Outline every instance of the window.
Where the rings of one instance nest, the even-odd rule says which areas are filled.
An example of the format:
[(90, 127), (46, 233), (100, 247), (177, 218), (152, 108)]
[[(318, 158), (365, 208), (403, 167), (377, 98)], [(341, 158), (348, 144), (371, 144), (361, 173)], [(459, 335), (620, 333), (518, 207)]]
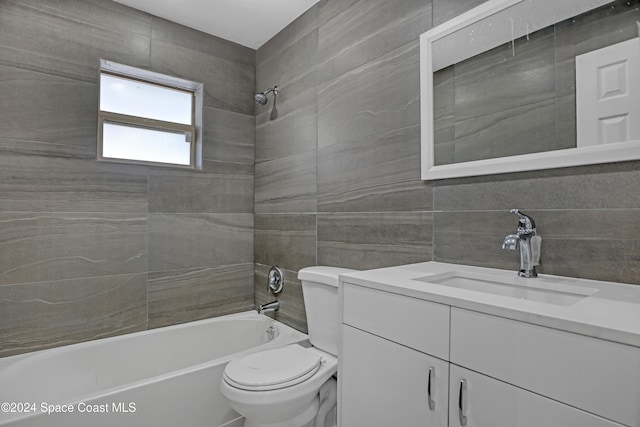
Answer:
[(203, 85), (198, 83), (172, 77), (149, 71), (107, 61), (101, 59), (100, 74), (100, 88), (98, 122), (98, 160), (148, 164), (155, 164), (187, 168), (201, 168), (202, 110)]

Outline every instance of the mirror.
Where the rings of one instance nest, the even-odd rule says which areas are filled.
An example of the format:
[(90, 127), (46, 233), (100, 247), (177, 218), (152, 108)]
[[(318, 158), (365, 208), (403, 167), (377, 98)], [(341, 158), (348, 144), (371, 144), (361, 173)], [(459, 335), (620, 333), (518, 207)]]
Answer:
[(616, 0), (491, 0), (421, 35), (420, 46), (422, 157), (422, 179), (427, 180), (504, 173), (640, 159), (640, 1)]

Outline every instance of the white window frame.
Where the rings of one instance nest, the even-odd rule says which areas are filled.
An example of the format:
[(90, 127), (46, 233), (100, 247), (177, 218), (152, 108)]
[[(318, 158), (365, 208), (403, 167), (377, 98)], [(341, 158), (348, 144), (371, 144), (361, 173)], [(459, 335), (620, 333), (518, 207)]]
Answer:
[[(99, 75), (107, 74), (132, 80), (137, 80), (144, 83), (156, 85), (187, 92), (192, 94), (192, 119), (190, 125), (104, 111), (98, 106), (97, 161), (147, 165), (152, 165), (176, 168), (191, 169), (202, 169), (203, 112), (204, 85), (203, 84), (142, 69), (102, 59), (100, 60)], [(134, 127), (185, 134), (185, 143), (190, 143), (190, 165), (107, 157), (103, 157), (103, 129), (104, 123), (111, 123)]]

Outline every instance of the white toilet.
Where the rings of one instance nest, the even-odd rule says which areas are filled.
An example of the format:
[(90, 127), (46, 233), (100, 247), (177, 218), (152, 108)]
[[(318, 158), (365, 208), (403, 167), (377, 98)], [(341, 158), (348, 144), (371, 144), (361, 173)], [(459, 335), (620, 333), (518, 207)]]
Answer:
[(226, 367), (220, 387), (222, 393), (231, 407), (245, 418), (245, 427), (335, 427), (335, 412), (337, 388), (334, 376), (337, 370), (337, 351), (339, 319), (338, 306), (338, 275), (355, 271), (343, 268), (315, 266), (300, 270), (298, 276), (301, 282), (306, 310), (310, 348), (305, 348), (297, 344), (259, 352), (231, 361)]

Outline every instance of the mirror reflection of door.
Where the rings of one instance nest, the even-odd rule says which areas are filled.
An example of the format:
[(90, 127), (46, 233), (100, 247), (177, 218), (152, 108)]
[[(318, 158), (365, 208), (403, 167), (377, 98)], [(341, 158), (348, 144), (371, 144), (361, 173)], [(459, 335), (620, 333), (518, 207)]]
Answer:
[(576, 59), (576, 97), (578, 146), (588, 146), (629, 141), (640, 138), (640, 58), (640, 38), (636, 38), (580, 55)]

